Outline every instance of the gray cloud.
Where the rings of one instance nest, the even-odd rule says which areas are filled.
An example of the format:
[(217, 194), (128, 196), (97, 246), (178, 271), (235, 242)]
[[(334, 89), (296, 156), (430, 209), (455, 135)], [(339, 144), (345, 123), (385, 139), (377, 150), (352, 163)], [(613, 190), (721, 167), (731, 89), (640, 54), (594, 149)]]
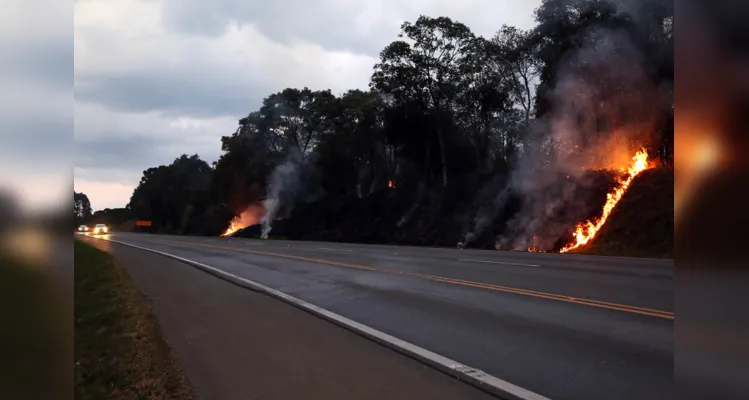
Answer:
[(36, 84), (58, 89), (71, 89), (74, 81), (74, 65), (73, 44), (69, 37), (62, 40), (56, 40), (33, 44), (29, 46), (15, 46), (10, 52), (6, 52), (3, 60), (2, 73), (14, 76), (17, 79), (22, 78), (33, 80)]
[[(446, 15), (467, 24), (478, 34), (491, 35), (504, 23), (526, 27), (532, 19), (532, 10), (539, 1), (475, 0), (468, 6), (445, 0), (421, 1), (412, 4), (387, 0), (361, 3), (332, 0), (280, 0), (276, 2), (250, 2), (239, 0), (149, 0), (142, 2), (125, 0), (103, 7), (100, 2), (76, 1), (75, 92), (76, 111), (75, 162), (77, 178), (100, 183), (125, 182), (136, 184), (144, 169), (168, 163), (181, 154), (198, 154), (209, 163), (221, 156), (219, 136), (230, 134), (237, 119), (258, 108), (263, 98), (286, 87), (330, 88), (336, 92), (365, 85), (374, 59), (355, 55), (376, 56), (385, 45), (396, 38), (401, 23), (424, 14), (432, 16)], [(50, 41), (44, 52), (30, 53), (17, 64), (51, 85), (72, 81), (71, 49)], [(233, 23), (252, 23), (268, 40), (252, 29), (226, 30)], [(55, 132), (55, 125), (39, 128), (47, 132)], [(43, 145), (51, 149), (55, 139)], [(97, 193), (88, 193), (94, 202)], [(34, 147), (30, 141), (23, 146)]]
[(140, 169), (144, 166), (150, 166), (159, 160), (165, 149), (169, 149), (170, 141), (156, 136), (134, 136), (128, 137), (116, 136), (117, 132), (111, 132), (106, 136), (76, 140), (75, 159), (75, 165), (84, 168)]
[(319, 44), (328, 50), (345, 51), (377, 56), (384, 46), (396, 39), (401, 24), (406, 20), (413, 21), (421, 14), (432, 16), (447, 16), (467, 24), (478, 34), (491, 36), (505, 23), (528, 29), (532, 21), (532, 11), (541, 1), (475, 1), (468, 7), (452, 1), (429, 1), (410, 4), (398, 1), (356, 2), (345, 2), (321, 0), (280, 0), (273, 2), (250, 2), (239, 0), (216, 0), (209, 2), (198, 0), (165, 0), (164, 5), (167, 26), (183, 33), (213, 36), (220, 35), (230, 21), (249, 22), (254, 24), (266, 35), (274, 40), (286, 43), (299, 39)]
[(0, 28), (0, 88), (0, 167), (4, 172), (0, 177), (0, 186), (19, 194), (19, 203), (26, 209), (45, 210), (63, 205), (60, 200), (69, 198), (71, 167), (70, 161), (73, 148), (73, 79), (72, 14), (71, 6), (67, 6), (68, 18), (64, 7), (57, 2), (36, 2), (32, 5), (17, 1), (3, 5), (3, 22)]
[(230, 115), (240, 117), (260, 106), (263, 98), (269, 94), (272, 89), (262, 82), (248, 86), (237, 85), (233, 86), (228, 83), (207, 79), (190, 79), (186, 77), (163, 74), (146, 75), (144, 74), (118, 75), (91, 74), (86, 76), (82, 84), (76, 88), (76, 100), (102, 104), (113, 110), (129, 112), (138, 112), (159, 111), (174, 115), (188, 115), (194, 117), (208, 117), (220, 115)]
[(387, 42), (395, 38), (400, 22), (396, 20), (386, 21), (377, 23), (377, 29), (364, 36), (355, 31), (357, 12), (353, 7), (335, 7), (325, 1), (290, 0), (271, 2), (250, 2), (238, 0), (217, 0), (210, 3), (198, 0), (165, 0), (164, 6), (167, 26), (184, 33), (214, 36), (221, 35), (229, 21), (234, 20), (253, 23), (266, 35), (274, 40), (287, 43), (298, 38), (318, 44), (329, 50), (347, 51), (372, 55), (376, 55)]
[(3, 61), (0, 65), (0, 84), (3, 88), (0, 98), (0, 133), (2, 138), (1, 153), (4, 158), (29, 164), (34, 157), (36, 164), (48, 164), (53, 161), (68, 160), (72, 151), (73, 129), (73, 49), (71, 38), (63, 36), (31, 40), (25, 37), (15, 41), (0, 43), (0, 51), (3, 55)]

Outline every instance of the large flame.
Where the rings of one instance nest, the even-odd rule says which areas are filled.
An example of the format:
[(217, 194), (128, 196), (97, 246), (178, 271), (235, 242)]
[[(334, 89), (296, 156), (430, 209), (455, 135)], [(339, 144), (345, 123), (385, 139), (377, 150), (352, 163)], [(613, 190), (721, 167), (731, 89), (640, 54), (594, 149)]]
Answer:
[(262, 217), (265, 213), (265, 208), (258, 204), (253, 204), (232, 219), (229, 226), (226, 231), (222, 234), (220, 236), (224, 237), (232, 234), (239, 230), (259, 223)]
[(595, 220), (591, 220), (578, 224), (574, 233), (574, 241), (560, 250), (561, 253), (565, 253), (582, 246), (590, 242), (594, 238), (626, 191), (635, 177), (640, 173), (651, 166), (648, 161), (647, 152), (643, 149), (636, 153), (632, 159), (632, 164), (626, 169), (622, 168), (624, 176), (617, 179), (617, 185), (612, 192), (607, 194), (607, 200), (603, 208), (602, 214), (600, 218)]
[(231, 220), (229, 228), (222, 234), (220, 236), (224, 237), (232, 234), (238, 230), (244, 228), (243, 224), (241, 222), (241, 215), (235, 217)]

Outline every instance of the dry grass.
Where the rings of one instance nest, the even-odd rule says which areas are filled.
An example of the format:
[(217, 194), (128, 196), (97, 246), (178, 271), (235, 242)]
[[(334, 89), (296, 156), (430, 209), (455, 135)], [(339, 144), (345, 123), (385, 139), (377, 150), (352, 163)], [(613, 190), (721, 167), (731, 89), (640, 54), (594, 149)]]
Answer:
[(79, 241), (75, 241), (75, 398), (83, 400), (110, 399), (149, 399), (153, 400), (194, 398), (193, 392), (183, 373), (171, 356), (169, 347), (162, 337), (157, 320), (145, 300), (135, 287), (124, 269), (115, 262), (108, 254)]
[(673, 258), (673, 234), (674, 220), (673, 195), (674, 173), (672, 169), (664, 168), (656, 168), (642, 172), (634, 181), (610, 216), (596, 238), (588, 245), (580, 249), (578, 253), (641, 257), (666, 258)]

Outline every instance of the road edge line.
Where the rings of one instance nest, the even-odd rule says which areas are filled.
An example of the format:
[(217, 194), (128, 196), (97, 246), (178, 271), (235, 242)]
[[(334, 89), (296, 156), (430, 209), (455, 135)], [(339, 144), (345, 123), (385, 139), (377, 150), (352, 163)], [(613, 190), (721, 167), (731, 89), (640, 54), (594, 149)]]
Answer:
[(313, 314), (350, 331), (430, 366), (479, 389), (508, 400), (552, 400), (548, 398), (474, 368), (464, 365), (453, 360), (410, 343), (322, 308), (287, 294), (253, 281), (205, 264), (168, 253), (153, 249), (111, 239), (94, 237), (100, 239), (155, 253), (180, 261), (224, 280), (243, 287), (266, 294), (305, 311)]

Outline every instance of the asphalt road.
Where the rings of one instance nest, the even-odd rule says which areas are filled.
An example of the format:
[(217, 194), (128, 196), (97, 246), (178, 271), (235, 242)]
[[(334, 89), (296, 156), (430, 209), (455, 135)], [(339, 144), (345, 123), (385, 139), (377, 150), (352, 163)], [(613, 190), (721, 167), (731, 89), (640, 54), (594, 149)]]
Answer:
[(589, 256), (347, 244), (113, 233), (109, 238), (175, 255), (212, 266), (283, 292), (426, 349), (482, 370), (504, 380), (553, 399), (673, 399), (673, 359), (674, 329), (673, 301), (674, 261)]

